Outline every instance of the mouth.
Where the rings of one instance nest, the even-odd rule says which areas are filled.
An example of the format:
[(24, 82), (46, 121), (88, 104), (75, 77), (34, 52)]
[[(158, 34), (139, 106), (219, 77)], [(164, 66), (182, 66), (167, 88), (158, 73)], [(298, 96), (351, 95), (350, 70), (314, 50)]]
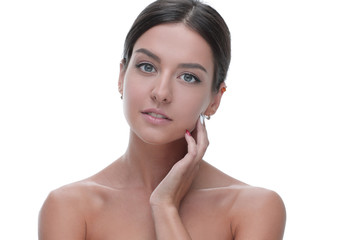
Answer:
[(163, 115), (155, 113), (150, 112), (148, 113), (143, 113), (149, 115), (155, 118), (167, 119), (170, 120), (170, 119)]
[(155, 109), (150, 109), (152, 110), (146, 110), (142, 112), (141, 113), (149, 116), (156, 119), (162, 119), (172, 121), (172, 119), (171, 119), (166, 115), (160, 111)]

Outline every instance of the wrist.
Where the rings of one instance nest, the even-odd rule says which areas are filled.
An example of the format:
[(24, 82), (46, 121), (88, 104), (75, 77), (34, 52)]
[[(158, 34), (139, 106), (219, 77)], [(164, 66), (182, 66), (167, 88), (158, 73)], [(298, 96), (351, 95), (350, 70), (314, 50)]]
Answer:
[(176, 205), (172, 203), (169, 201), (150, 201), (150, 203), (151, 209), (156, 210), (169, 210), (169, 211), (173, 209), (177, 210), (177, 209)]
[(178, 209), (179, 205), (180, 204), (176, 204), (172, 198), (168, 197), (159, 197), (156, 195), (152, 194), (152, 195), (149, 200), (149, 201), (151, 208), (164, 209), (169, 209), (173, 208)]
[(179, 213), (178, 209), (175, 205), (167, 203), (160, 204), (158, 203), (153, 203), (149, 205), (151, 205), (152, 217), (154, 221), (157, 239), (179, 239), (183, 240), (187, 239), (191, 239), (189, 234), (183, 223)]

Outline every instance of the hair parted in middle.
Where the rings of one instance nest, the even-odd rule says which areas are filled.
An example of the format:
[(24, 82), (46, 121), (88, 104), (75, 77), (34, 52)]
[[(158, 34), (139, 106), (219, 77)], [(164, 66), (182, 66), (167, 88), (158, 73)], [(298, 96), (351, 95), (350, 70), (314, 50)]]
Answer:
[(168, 23), (182, 23), (202, 36), (212, 49), (214, 66), (214, 74), (212, 87), (213, 91), (218, 92), (220, 87), (221, 83), (225, 81), (231, 58), (231, 43), (230, 32), (224, 20), (218, 12), (208, 5), (203, 3), (198, 0), (157, 0), (146, 7), (137, 17), (127, 35), (125, 41), (122, 61), (126, 70), (131, 57), (136, 42), (146, 31), (155, 26)]

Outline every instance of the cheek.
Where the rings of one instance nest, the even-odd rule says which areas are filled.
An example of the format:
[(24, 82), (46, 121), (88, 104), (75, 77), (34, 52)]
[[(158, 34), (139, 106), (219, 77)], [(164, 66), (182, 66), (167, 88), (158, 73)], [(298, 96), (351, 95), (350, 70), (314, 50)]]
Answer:
[(181, 102), (182, 103), (177, 106), (178, 112), (177, 116), (178, 115), (182, 122), (184, 126), (185, 127), (182, 128), (190, 130), (189, 131), (194, 129), (196, 125), (196, 123), (200, 116), (200, 114), (204, 113), (206, 109), (210, 102), (208, 96), (204, 96), (200, 94), (187, 94), (189, 95), (185, 95), (179, 103)]
[[(140, 87), (136, 85), (137, 80), (130, 76), (125, 76), (123, 96), (124, 96), (123, 101), (123, 108), (125, 117), (129, 124), (135, 120), (135, 116), (134, 115), (140, 111), (139, 107), (141, 103), (141, 99), (143, 102), (145, 98), (145, 91), (146, 91), (144, 87)], [(144, 96), (142, 98), (138, 97), (140, 96)], [(131, 78), (131, 81), (127, 80)]]

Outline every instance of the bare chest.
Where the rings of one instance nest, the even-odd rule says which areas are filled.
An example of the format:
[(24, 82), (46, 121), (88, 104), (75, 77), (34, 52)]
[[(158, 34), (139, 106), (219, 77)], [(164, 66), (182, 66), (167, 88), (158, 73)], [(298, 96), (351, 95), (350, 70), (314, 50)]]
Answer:
[[(156, 238), (154, 223), (152, 218), (150, 206), (148, 202), (148, 196), (140, 194), (129, 194), (110, 197), (91, 209), (87, 218), (87, 240), (118, 240), (122, 239), (145, 240), (155, 240)], [(217, 198), (200, 194), (191, 194), (184, 199), (179, 212), (183, 223), (193, 239), (202, 239), (211, 240), (232, 239), (231, 235), (231, 224), (228, 216), (229, 206), (228, 202)]]

